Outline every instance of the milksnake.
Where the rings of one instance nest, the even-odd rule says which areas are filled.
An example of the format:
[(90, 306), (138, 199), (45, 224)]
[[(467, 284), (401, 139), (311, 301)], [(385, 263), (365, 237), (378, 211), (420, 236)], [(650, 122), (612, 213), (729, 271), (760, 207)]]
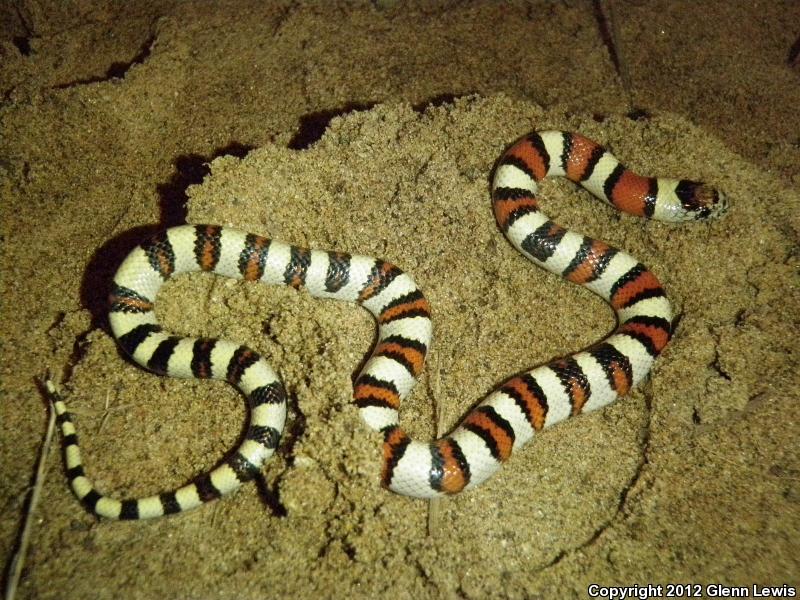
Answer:
[(565, 176), (621, 211), (648, 218), (674, 222), (706, 219), (722, 214), (728, 206), (723, 196), (709, 186), (691, 181), (641, 177), (626, 168), (598, 144), (578, 134), (546, 130), (521, 138), (505, 152), (496, 165), (492, 187), (493, 210), (499, 227), (517, 250), (541, 267), (594, 291), (615, 309), (619, 325), (608, 338), (584, 350), (507, 379), (464, 418), (453, 433), (431, 443), (413, 441), (398, 424), (398, 407), (417, 381), (431, 340), (430, 306), (412, 279), (393, 264), (366, 256), (306, 249), (219, 225), (185, 225), (167, 229), (133, 250), (116, 271), (110, 296), (110, 326), (122, 349), (137, 363), (153, 372), (181, 378), (224, 379), (239, 389), (248, 400), (251, 421), (243, 441), (220, 465), (176, 490), (144, 498), (115, 500), (98, 492), (85, 474), (74, 425), (62, 399), (54, 399), (64, 441), (68, 479), (76, 495), (91, 512), (109, 519), (144, 519), (184, 511), (229, 493), (253, 477), (278, 446), (286, 415), (286, 389), (263, 357), (247, 347), (224, 340), (177, 337), (163, 330), (155, 318), (154, 301), (163, 282), (180, 273), (204, 271), (233, 278), (306, 288), (312, 296), (357, 302), (371, 312), (378, 322), (378, 342), (354, 383), (354, 401), (365, 423), (384, 434), (382, 485), (397, 493), (426, 499), (454, 493), (477, 486), (540, 430), (578, 414), (607, 405), (643, 380), (671, 336), (671, 309), (660, 283), (644, 265), (620, 250), (557, 225), (539, 210), (535, 195), (538, 182), (548, 176)]

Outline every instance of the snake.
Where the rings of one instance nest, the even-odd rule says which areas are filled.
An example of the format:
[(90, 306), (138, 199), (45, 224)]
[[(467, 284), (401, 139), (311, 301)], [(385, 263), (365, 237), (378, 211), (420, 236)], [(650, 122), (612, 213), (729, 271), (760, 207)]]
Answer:
[(261, 355), (244, 345), (221, 339), (180, 337), (165, 331), (154, 316), (155, 299), (163, 284), (178, 274), (201, 271), (231, 278), (304, 288), (311, 296), (353, 302), (366, 308), (377, 320), (377, 341), (368, 360), (353, 381), (353, 401), (366, 425), (383, 434), (381, 485), (398, 494), (420, 498), (447, 496), (477, 487), (540, 431), (569, 418), (604, 407), (631, 390), (644, 379), (672, 336), (672, 308), (659, 281), (646, 266), (619, 249), (556, 224), (539, 209), (536, 185), (546, 177), (561, 176), (577, 183), (597, 198), (626, 213), (667, 222), (701, 221), (722, 215), (729, 203), (717, 189), (696, 181), (639, 176), (624, 166), (605, 147), (575, 132), (544, 131), (527, 134), (507, 148), (494, 166), (490, 197), (498, 227), (518, 251), (535, 264), (599, 295), (614, 309), (619, 324), (609, 336), (587, 348), (506, 379), (475, 406), (452, 432), (433, 442), (414, 441), (399, 424), (399, 408), (421, 374), (432, 337), (431, 307), (414, 280), (392, 263), (367, 256), (304, 248), (221, 225), (180, 225), (163, 230), (131, 251), (116, 271), (109, 296), (109, 324), (120, 347), (134, 362), (152, 372), (179, 378), (224, 380), (238, 388), (247, 400), (250, 421), (242, 440), (219, 464), (176, 489), (140, 498), (117, 499), (99, 492), (85, 473), (74, 422), (61, 396), (53, 401), (64, 446), (67, 480), (86, 510), (106, 519), (147, 519), (186, 511), (230, 493), (255, 476), (278, 447), (287, 414), (287, 392), (280, 378)]

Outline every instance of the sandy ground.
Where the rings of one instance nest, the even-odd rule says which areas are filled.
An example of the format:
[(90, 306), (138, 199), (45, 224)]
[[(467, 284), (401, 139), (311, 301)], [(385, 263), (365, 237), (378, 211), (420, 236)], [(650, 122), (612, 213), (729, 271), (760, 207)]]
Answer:
[(786, 2), (317, 2), (165, 2), (17, 2), (0, 11), (0, 182), (3, 246), (0, 387), (0, 547), (5, 563), (15, 548), (47, 419), (47, 405), (34, 380), (50, 369), (77, 414), (88, 469), (102, 491), (142, 495), (179, 485), (217, 462), (242, 432), (245, 410), (241, 397), (226, 384), (172, 380), (151, 375), (121, 358), (105, 321), (104, 296), (117, 263), (147, 232), (186, 221), (228, 224), (301, 245), (382, 256), (413, 275), (433, 305), (435, 336), (425, 375), (401, 413), (404, 425), (420, 439), (446, 431), (506, 376), (593, 343), (614, 328), (613, 313), (591, 293), (537, 269), (514, 251), (496, 227), (488, 203), (489, 172), (504, 147), (524, 132), (548, 128), (576, 129), (608, 145), (624, 163), (644, 174), (703, 179), (725, 191), (733, 209), (719, 222), (675, 227), (622, 216), (565, 181), (544, 182), (545, 210), (561, 223), (625, 249), (652, 268), (664, 284), (680, 318), (676, 335), (646, 384), (620, 403), (542, 434), (479, 490), (433, 504), (399, 497), (379, 488), (380, 436), (369, 431), (350, 402), (351, 379), (373, 342), (374, 322), (363, 309), (289, 290), (192, 275), (170, 282), (159, 298), (159, 317), (173, 332), (227, 337), (266, 354), (290, 390), (290, 419), (280, 451), (259, 479), (231, 497), (184, 515), (143, 523), (101, 522), (83, 510), (67, 487), (58, 450), (52, 449), (18, 597), (245, 598), (280, 597), (585, 597), (589, 583), (800, 584), (800, 470), (798, 385), (800, 174), (800, 69), (797, 62), (800, 3)]

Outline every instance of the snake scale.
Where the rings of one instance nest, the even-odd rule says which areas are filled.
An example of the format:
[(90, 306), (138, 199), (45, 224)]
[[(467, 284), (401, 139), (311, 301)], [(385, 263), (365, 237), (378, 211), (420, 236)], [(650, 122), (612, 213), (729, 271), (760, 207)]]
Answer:
[(133, 250), (116, 271), (110, 296), (109, 322), (121, 348), (138, 364), (153, 372), (181, 378), (210, 378), (228, 381), (243, 393), (249, 405), (249, 427), (242, 442), (220, 465), (178, 489), (143, 498), (118, 500), (97, 491), (85, 473), (74, 424), (62, 398), (54, 401), (63, 437), (68, 478), (74, 492), (88, 510), (108, 519), (146, 519), (188, 510), (229, 493), (253, 477), (278, 446), (286, 415), (286, 391), (278, 376), (261, 356), (247, 347), (226, 340), (178, 337), (163, 330), (156, 320), (153, 303), (163, 283), (177, 274), (204, 270), (226, 277), (306, 288), (312, 296), (357, 302), (373, 314), (378, 323), (378, 340), (368, 361), (355, 379), (353, 397), (367, 426), (384, 434), (382, 485), (396, 493), (423, 498), (454, 494), (481, 484), (539, 431), (573, 416), (606, 406), (642, 381), (671, 336), (671, 307), (660, 284), (652, 272), (627, 253), (553, 223), (539, 208), (536, 197), (537, 183), (548, 176), (564, 176), (619, 210), (638, 216), (671, 222), (703, 220), (723, 214), (728, 205), (721, 193), (699, 182), (638, 176), (598, 144), (577, 133), (546, 131), (527, 135), (508, 148), (495, 167), (491, 196), (497, 224), (516, 249), (540, 267), (588, 288), (608, 302), (616, 312), (619, 325), (611, 335), (595, 345), (506, 380), (468, 414), (452, 433), (428, 444), (410, 439), (399, 423), (398, 409), (422, 370), (432, 334), (429, 304), (412, 279), (393, 264), (371, 257), (306, 249), (219, 225), (185, 225), (167, 229)]

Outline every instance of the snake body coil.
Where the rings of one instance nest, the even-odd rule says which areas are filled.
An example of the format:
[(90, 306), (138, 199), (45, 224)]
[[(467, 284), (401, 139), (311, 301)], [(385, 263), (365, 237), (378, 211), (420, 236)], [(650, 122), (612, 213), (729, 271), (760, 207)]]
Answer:
[(453, 433), (431, 443), (412, 441), (399, 425), (398, 408), (420, 375), (431, 339), (430, 306), (412, 279), (392, 264), (369, 257), (300, 248), (230, 228), (213, 225), (181, 226), (166, 230), (132, 251), (115, 274), (110, 301), (110, 324), (121, 347), (135, 362), (154, 372), (175, 377), (223, 379), (238, 387), (250, 403), (250, 425), (243, 441), (223, 464), (176, 490), (145, 498), (118, 500), (100, 494), (85, 475), (74, 426), (62, 400), (55, 403), (64, 438), (68, 478), (76, 495), (92, 513), (111, 519), (144, 519), (187, 510), (233, 491), (256, 474), (277, 447), (286, 417), (286, 390), (270, 366), (253, 350), (225, 340), (183, 338), (164, 332), (155, 319), (154, 301), (164, 281), (182, 272), (205, 271), (232, 278), (306, 288), (313, 296), (357, 302), (369, 310), (378, 321), (378, 340), (372, 354), (354, 382), (354, 401), (367, 425), (384, 434), (382, 485), (398, 493), (427, 499), (476, 487), (540, 430), (573, 416), (607, 405), (643, 380), (671, 336), (671, 309), (660, 283), (646, 267), (624, 252), (557, 225), (539, 210), (536, 198), (537, 182), (548, 176), (565, 176), (622, 211), (664, 221), (691, 221), (720, 215), (728, 205), (718, 192), (698, 182), (641, 177), (628, 170), (598, 144), (578, 134), (550, 131), (527, 135), (509, 148), (497, 163), (492, 188), (493, 208), (499, 227), (518, 250), (537, 265), (593, 290), (615, 309), (619, 325), (608, 338), (583, 351), (553, 361), (505, 381), (465, 417)]

